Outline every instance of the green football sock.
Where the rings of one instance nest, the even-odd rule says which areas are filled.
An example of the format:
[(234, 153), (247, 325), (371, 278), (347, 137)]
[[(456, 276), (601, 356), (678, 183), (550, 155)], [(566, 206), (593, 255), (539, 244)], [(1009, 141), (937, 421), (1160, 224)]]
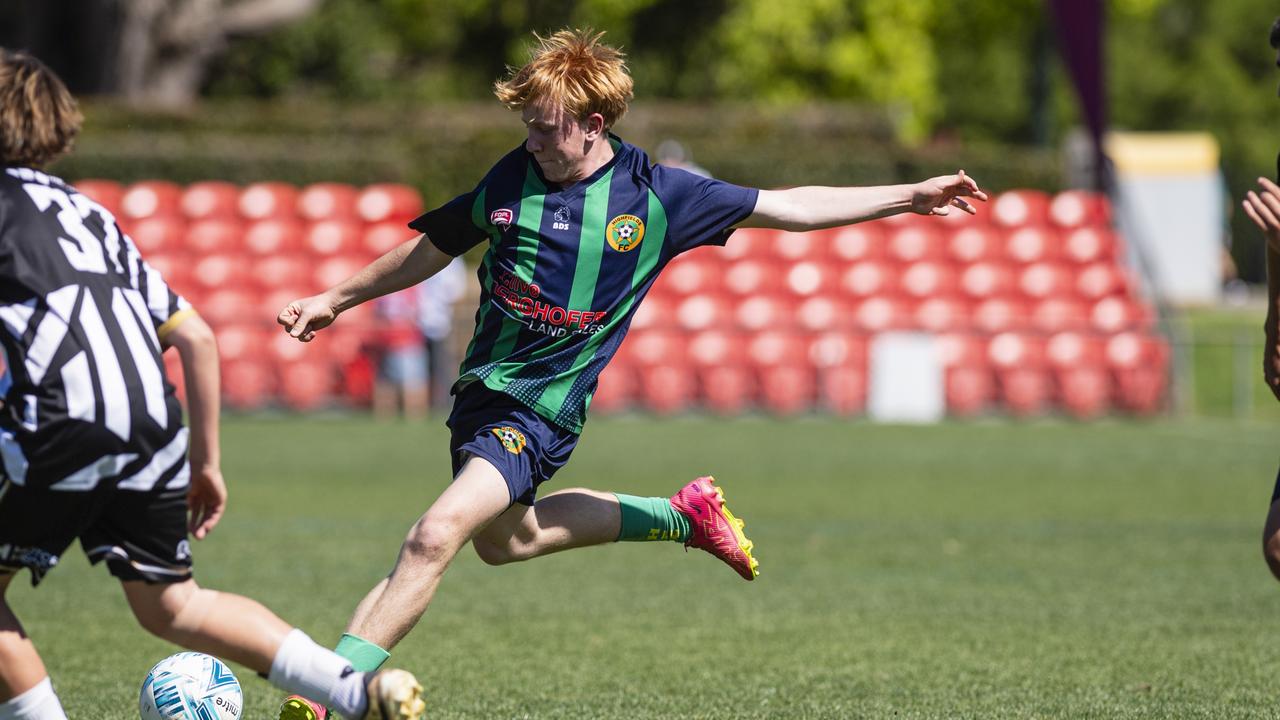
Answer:
[(344, 633), (334, 650), (337, 654), (351, 662), (353, 668), (359, 672), (372, 672), (381, 667), (390, 656), (389, 652), (377, 645), (355, 635)]
[(682, 542), (686, 541), (691, 533), (691, 527), (688, 519), (673, 507), (667, 498), (657, 497), (640, 497), (621, 494), (615, 494), (619, 502), (621, 510), (621, 526), (617, 541), (651, 541), (666, 540)]

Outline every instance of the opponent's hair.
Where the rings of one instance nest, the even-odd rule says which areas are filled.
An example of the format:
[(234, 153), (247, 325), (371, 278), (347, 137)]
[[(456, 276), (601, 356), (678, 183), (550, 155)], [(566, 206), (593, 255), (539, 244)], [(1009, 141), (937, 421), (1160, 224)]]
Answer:
[(529, 63), (518, 69), (508, 67), (508, 77), (494, 83), (493, 90), (499, 101), (512, 110), (520, 110), (529, 104), (541, 102), (557, 103), (578, 120), (583, 120), (595, 112), (603, 115), (605, 128), (609, 128), (624, 115), (633, 96), (633, 81), (624, 62), (625, 54), (618, 49), (599, 42), (604, 33), (588, 29), (564, 29), (544, 38), (534, 32), (538, 45), (532, 52)]
[(56, 74), (36, 58), (24, 52), (7, 51), (0, 47), (0, 164), (35, 167), (42, 167), (70, 150), (80, 129), (83, 118), (76, 101)]
[(1280, 17), (1278, 17), (1271, 27), (1270, 34), (1270, 44), (1272, 48), (1280, 49)]

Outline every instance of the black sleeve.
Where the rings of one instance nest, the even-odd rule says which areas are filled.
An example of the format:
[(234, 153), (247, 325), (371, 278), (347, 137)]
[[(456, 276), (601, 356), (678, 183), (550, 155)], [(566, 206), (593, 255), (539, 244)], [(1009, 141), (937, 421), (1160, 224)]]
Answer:
[(480, 228), (475, 218), (478, 189), (453, 199), (444, 205), (428, 212), (411, 221), (408, 225), (411, 229), (423, 233), (440, 251), (452, 256), (459, 256), (488, 237), (488, 233)]

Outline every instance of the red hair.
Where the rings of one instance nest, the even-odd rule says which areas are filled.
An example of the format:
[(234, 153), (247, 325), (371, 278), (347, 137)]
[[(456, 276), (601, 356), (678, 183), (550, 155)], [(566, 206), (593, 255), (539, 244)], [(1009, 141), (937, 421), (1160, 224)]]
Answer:
[(603, 32), (596, 33), (590, 30), (565, 29), (545, 38), (534, 34), (538, 44), (527, 64), (518, 69), (511, 68), (506, 79), (494, 82), (494, 93), (504, 105), (513, 110), (520, 110), (529, 104), (548, 101), (557, 104), (578, 120), (584, 120), (594, 112), (603, 115), (605, 128), (610, 127), (624, 115), (633, 96), (633, 81), (624, 62), (625, 55), (619, 50), (600, 42)]

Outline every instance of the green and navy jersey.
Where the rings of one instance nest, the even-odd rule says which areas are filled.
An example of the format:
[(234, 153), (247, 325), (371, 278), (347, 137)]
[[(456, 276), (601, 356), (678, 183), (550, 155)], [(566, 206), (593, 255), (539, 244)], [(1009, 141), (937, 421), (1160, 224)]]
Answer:
[(489, 248), (477, 270), (482, 289), (475, 330), (456, 387), (475, 381), (512, 397), (560, 427), (580, 433), (600, 373), (617, 350), (640, 303), (666, 264), (680, 253), (702, 245), (723, 245), (736, 224), (753, 213), (758, 191), (652, 163), (643, 151), (610, 135), (615, 157), (583, 181), (565, 187), (546, 181), (534, 157), (522, 145), (497, 163), (475, 189), (409, 223), (443, 252), (456, 256), (487, 239)]

